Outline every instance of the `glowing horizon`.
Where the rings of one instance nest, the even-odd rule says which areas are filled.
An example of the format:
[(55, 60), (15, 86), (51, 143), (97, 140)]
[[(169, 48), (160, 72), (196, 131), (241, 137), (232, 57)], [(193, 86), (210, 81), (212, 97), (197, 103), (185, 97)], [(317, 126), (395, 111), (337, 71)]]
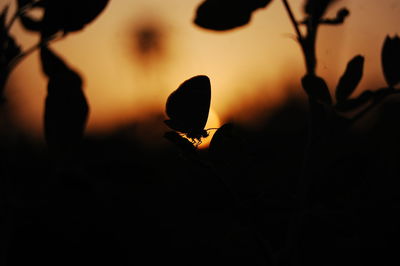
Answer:
[[(292, 92), (284, 88), (300, 85), (300, 78), (304, 71), (303, 59), (298, 45), (293, 39), (293, 30), (280, 1), (274, 1), (268, 8), (256, 11), (249, 25), (233, 31), (218, 33), (198, 28), (192, 22), (195, 9), (202, 0), (180, 0), (168, 1), (153, 0), (149, 1), (113, 1), (96, 20), (81, 32), (75, 33), (52, 45), (68, 64), (78, 71), (84, 79), (84, 89), (90, 105), (90, 114), (87, 132), (91, 134), (107, 131), (155, 112), (163, 112), (166, 98), (184, 80), (195, 75), (204, 74), (209, 76), (212, 84), (212, 107), (221, 121), (230, 116), (242, 121), (252, 120), (256, 111), (276, 107)], [(332, 14), (340, 7), (347, 6), (351, 13), (344, 25), (321, 28), (317, 45), (319, 61), (318, 74), (326, 79), (332, 91), (348, 61), (357, 53), (366, 56), (364, 79), (356, 92), (384, 83), (380, 67), (380, 49), (386, 35), (392, 35), (400, 31), (397, 14), (400, 7), (394, 0), (379, 4), (370, 0), (361, 2), (350, 0), (338, 2), (332, 10)], [(25, 130), (40, 135), (43, 105), (46, 89), (46, 81), (41, 73), (37, 53), (33, 53), (12, 73), (7, 90), (7, 95), (16, 123)], [(149, 25), (160, 31), (161, 50), (147, 59), (140, 59), (132, 53), (132, 29)], [(24, 31), (17, 23), (11, 31), (17, 40), (26, 47), (35, 42), (33, 35)], [(300, 19), (301, 4), (291, 3)], [(371, 22), (370, 16), (381, 17)], [(300, 90), (296, 95), (303, 95)]]

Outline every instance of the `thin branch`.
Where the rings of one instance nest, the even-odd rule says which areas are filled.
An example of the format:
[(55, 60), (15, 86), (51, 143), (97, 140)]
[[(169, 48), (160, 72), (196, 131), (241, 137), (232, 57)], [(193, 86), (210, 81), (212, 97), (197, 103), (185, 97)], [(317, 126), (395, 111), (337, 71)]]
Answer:
[(291, 22), (294, 28), (297, 35), (297, 37), (301, 45), (302, 45), (303, 41), (303, 36), (298, 26), (297, 20), (296, 20), (294, 15), (289, 4), (287, 0), (282, 0), (282, 1), (289, 16)]
[(18, 8), (13, 15), (10, 20), (6, 27), (6, 31), (8, 34), (10, 30), (13, 25), (18, 18), (20, 16), (25, 13), (25, 12), (33, 7), (34, 7), (35, 3), (27, 3), (27, 4)]

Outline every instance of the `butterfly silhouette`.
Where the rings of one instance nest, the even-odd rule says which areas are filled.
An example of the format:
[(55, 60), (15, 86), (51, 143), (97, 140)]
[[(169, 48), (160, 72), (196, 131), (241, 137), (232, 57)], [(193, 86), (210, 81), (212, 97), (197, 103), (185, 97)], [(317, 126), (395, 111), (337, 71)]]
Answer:
[(204, 128), (208, 119), (211, 96), (211, 86), (209, 78), (204, 75), (197, 75), (185, 81), (174, 91), (168, 97), (166, 104), (166, 113), (169, 119), (164, 121), (167, 126), (174, 130), (179, 132), (198, 145), (201, 143), (201, 139), (206, 137), (210, 134)]

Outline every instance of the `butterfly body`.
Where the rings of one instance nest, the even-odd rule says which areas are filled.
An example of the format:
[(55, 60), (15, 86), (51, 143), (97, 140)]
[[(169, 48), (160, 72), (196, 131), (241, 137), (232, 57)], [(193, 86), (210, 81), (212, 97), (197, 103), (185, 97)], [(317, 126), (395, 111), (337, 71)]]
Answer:
[(170, 128), (183, 134), (194, 142), (201, 142), (201, 138), (204, 138), (208, 136), (208, 132), (204, 128), (207, 123), (210, 105), (211, 95), (211, 87), (209, 78), (204, 75), (197, 75), (183, 82), (175, 91), (171, 93), (167, 100), (166, 107), (166, 113), (170, 119), (164, 121), (166, 125), (170, 127)]

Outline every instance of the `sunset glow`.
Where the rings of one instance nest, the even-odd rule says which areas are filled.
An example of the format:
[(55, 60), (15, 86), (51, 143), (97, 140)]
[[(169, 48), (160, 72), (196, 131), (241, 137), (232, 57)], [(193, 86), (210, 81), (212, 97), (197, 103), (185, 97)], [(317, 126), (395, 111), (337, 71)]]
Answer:
[(221, 122), (216, 112), (212, 109), (211, 108), (209, 115), (207, 123), (205, 129), (208, 130), (209, 135), (207, 138), (203, 139), (201, 144), (199, 146), (200, 149), (203, 149), (208, 147), (212, 138), (216, 131), (221, 125)]
[[(256, 11), (250, 24), (242, 28), (222, 33), (217, 33), (196, 27), (192, 22), (195, 8), (203, 1), (198, 0), (150, 1), (122, 1), (113, 1), (95, 21), (81, 32), (74, 33), (52, 45), (62, 56), (70, 66), (79, 71), (84, 79), (84, 89), (90, 105), (90, 115), (87, 131), (91, 133), (112, 129), (123, 123), (145, 117), (156, 110), (163, 112), (166, 98), (182, 81), (192, 76), (202, 74), (209, 76), (212, 84), (212, 106), (220, 117), (238, 117), (244, 121), (253, 119), (256, 110), (265, 110), (267, 106), (277, 106), (296, 88), (289, 90), (283, 89), (289, 85), (299, 86), (299, 80), (304, 71), (303, 59), (297, 44), (294, 40), (293, 30), (280, 1), (274, 1), (267, 9)], [(347, 6), (352, 12), (345, 25), (338, 27), (333, 26), (322, 29), (319, 36), (319, 74), (327, 80), (329, 86), (333, 89), (348, 60), (358, 53), (366, 56), (365, 76), (357, 92), (383, 82), (378, 52), (386, 35), (400, 32), (399, 6), (397, 1), (348, 0), (337, 2), (332, 10), (332, 15), (338, 7)], [(7, 91), (11, 112), (21, 128), (37, 136), (41, 135), (43, 109), (46, 81), (41, 72), (37, 53), (32, 53), (11, 75)], [(25, 49), (37, 41), (32, 34), (21, 29), (17, 23), (11, 30)], [(138, 52), (138, 38), (144, 37), (147, 46)], [(301, 14), (301, 1), (292, 1), (299, 18)], [(210, 119), (219, 120), (211, 110)], [(303, 95), (299, 89), (298, 95)]]

